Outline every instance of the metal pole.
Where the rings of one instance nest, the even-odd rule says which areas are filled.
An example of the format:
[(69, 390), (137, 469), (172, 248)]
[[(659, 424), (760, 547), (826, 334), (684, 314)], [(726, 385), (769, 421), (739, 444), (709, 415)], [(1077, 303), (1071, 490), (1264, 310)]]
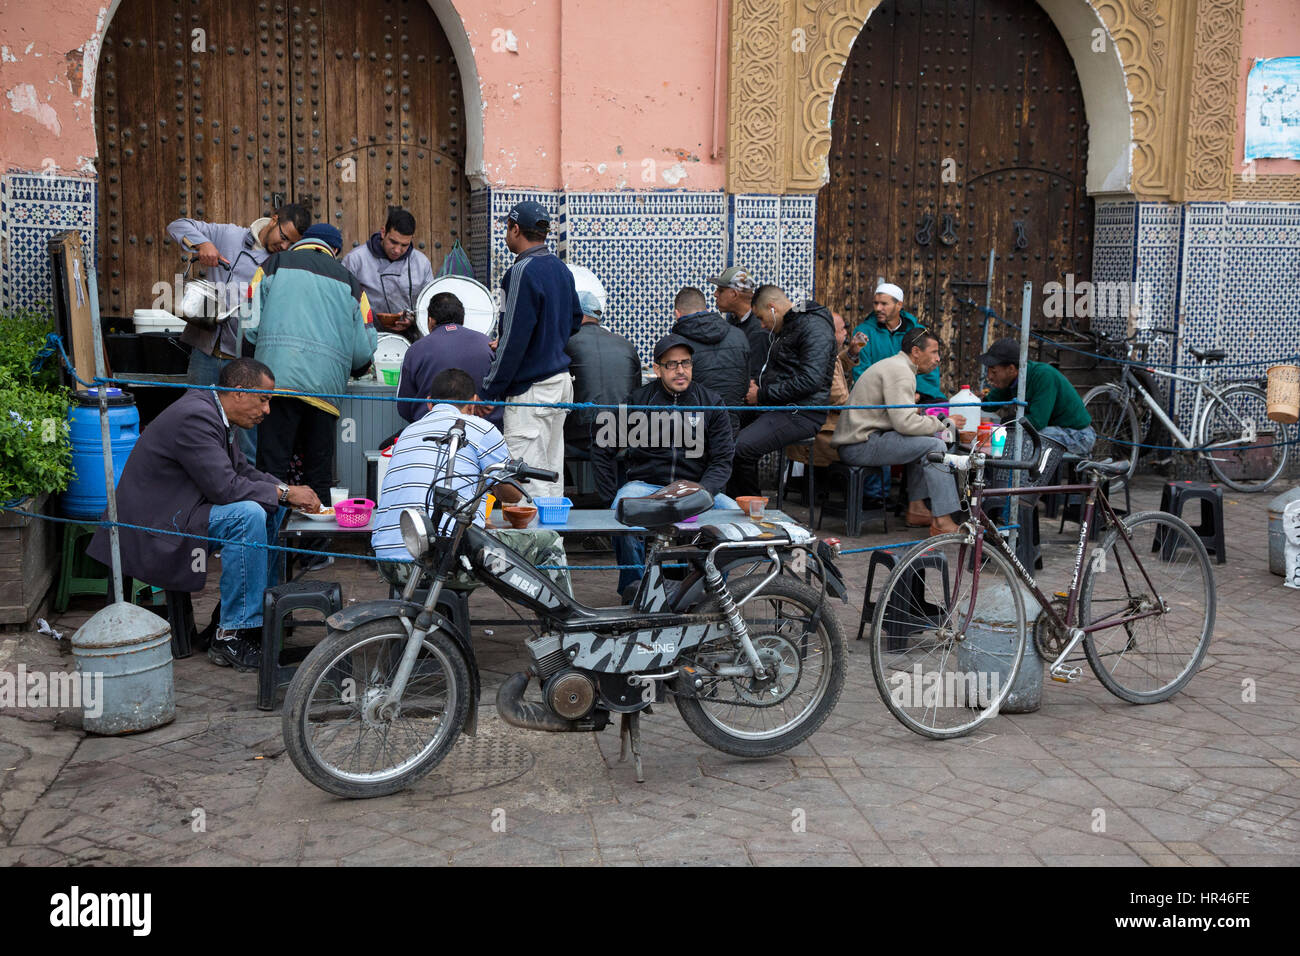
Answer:
[(99, 401), (101, 436), (104, 464), (110, 534), (111, 564), (115, 601), (121, 604), (124, 600), (121, 566), (119, 530), (117, 526), (117, 509), (115, 491), (115, 478), (108, 417), (107, 386), (102, 381), (106, 376), (100, 315), (97, 290), (97, 277), (93, 267), (87, 266), (86, 275), (90, 299), (96, 378), (101, 380), (97, 388)]
[[(1017, 387), (1017, 420), (1024, 416), (1025, 411), (1024, 404), (1026, 392), (1028, 351), (1032, 302), (1033, 282), (1026, 281), (1023, 286), (1020, 343), (1020, 355), (1018, 368)], [(1015, 444), (1018, 459), (1024, 457), (1023, 441), (1024, 429), (1018, 423), (1016, 427)], [(1010, 547), (1014, 553), (1018, 542), (1019, 532), (1018, 527), (1011, 530)], [(1012, 488), (1019, 488), (1021, 471), (1017, 469), (1012, 471)], [(1019, 507), (1013, 519), (1008, 507), (1007, 520), (1014, 525), (1019, 525)], [(1019, 498), (1009, 500), (1019, 503)]]
[[(982, 317), (982, 339), (981, 354), (987, 353), (990, 344), (989, 337), (989, 328), (991, 319), (988, 313), (991, 309), (996, 252), (995, 245), (990, 247), (988, 259), (988, 269), (986, 285), (986, 293), (985, 312)], [(987, 387), (987, 370), (981, 363), (980, 370), (980, 389)]]

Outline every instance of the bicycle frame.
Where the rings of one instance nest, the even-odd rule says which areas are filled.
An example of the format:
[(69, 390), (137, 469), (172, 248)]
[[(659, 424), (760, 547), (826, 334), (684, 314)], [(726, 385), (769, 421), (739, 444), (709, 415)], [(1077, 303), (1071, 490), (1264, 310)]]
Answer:
[(1203, 424), (1201, 420), (1202, 411), (1210, 405), (1205, 393), (1220, 403), (1227, 412), (1241, 424), (1244, 432), (1242, 437), (1206, 446), (1210, 448), (1224, 448), (1254, 442), (1253, 422), (1244, 422), (1204, 376), (1205, 363), (1198, 363), (1198, 370), (1203, 373), (1195, 376), (1144, 366), (1148, 373), (1165, 378), (1185, 382), (1195, 386), (1196, 391), (1190, 427), (1191, 435), (1184, 433), (1156, 399), (1141, 383), (1132, 372), (1132, 366), (1125, 364), (1120, 386), (1137, 394), (1157, 418), (1169, 431), (1174, 440), (1186, 450), (1197, 447), (1197, 435)]
[[(1165, 612), (1165, 601), (1160, 598), (1135, 549), (1130, 535), (1114, 511), (1097, 483), (988, 489), (974, 488), (970, 497), (971, 517), (967, 524), (984, 533), (975, 534), (972, 568), (978, 568), (985, 540), (994, 542), (995, 549), (1008, 559), (1023, 586), (1029, 590), (1052, 624), (1070, 637), (1066, 646), (1048, 668), (1054, 679), (1063, 669), (1064, 661), (1086, 634), (1123, 625)], [(1064, 617), (1059, 614), (1011, 549), (980, 506), (983, 496), (1008, 497), (1050, 493), (1086, 493), (1087, 497), (1081, 521), (1079, 543)], [(1133, 613), (1111, 620), (1104, 619), (1084, 627), (1072, 626), (1078, 617), (1078, 597), (1085, 571), (1084, 560), (1088, 544), (1088, 535), (1099, 504), (1106, 518), (1118, 529), (1134, 562), (1159, 604), (1155, 610)], [(979, 582), (977, 573), (972, 571), (974, 578), (969, 604), (961, 630), (965, 631), (975, 612)], [(965, 571), (966, 562), (961, 560), (955, 576), (952, 593), (960, 593), (961, 576)], [(1129, 575), (1118, 561), (1120, 575), (1127, 581)], [(1070, 680), (1082, 669), (1074, 667)]]

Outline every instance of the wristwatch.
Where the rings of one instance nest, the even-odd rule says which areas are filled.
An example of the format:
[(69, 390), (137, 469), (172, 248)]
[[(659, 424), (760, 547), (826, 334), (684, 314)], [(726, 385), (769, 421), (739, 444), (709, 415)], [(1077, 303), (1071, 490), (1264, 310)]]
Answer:
[(277, 485), (278, 499), (281, 504), (288, 504), (290, 489), (288, 485), (282, 483)]

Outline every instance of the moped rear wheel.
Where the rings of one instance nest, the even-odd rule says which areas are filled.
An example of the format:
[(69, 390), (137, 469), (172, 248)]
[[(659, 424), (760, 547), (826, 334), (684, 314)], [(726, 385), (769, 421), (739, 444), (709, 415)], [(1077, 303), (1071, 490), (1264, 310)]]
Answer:
[(403, 694), (392, 713), (385, 712), (383, 702), (410, 638), (400, 618), (385, 618), (346, 632), (330, 632), (299, 667), (287, 691), (281, 723), (286, 749), (295, 767), (317, 787), (342, 797), (365, 798), (387, 795), (404, 789), (434, 769), (452, 749), (468, 714), (470, 678), (462, 652), (451, 639), (437, 629), (426, 636)]

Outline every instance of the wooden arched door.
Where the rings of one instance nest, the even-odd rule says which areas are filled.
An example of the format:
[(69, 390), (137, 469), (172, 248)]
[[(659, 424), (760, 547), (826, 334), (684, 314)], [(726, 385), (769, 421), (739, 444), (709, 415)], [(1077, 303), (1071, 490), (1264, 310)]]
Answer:
[[(946, 350), (942, 371), (945, 387), (976, 379), (982, 322), (974, 311), (958, 305), (951, 291), (984, 304), (989, 249), (997, 248), (992, 308), (1019, 324), (1023, 282), (1034, 282), (1034, 327), (1058, 322), (1042, 318), (1043, 285), (1072, 273), (1078, 283), (1091, 275), (1093, 208), (1086, 191), (1087, 128), (1082, 96), (1071, 56), (1050, 18), (1034, 0), (884, 0), (871, 16), (856, 41), (833, 98), (829, 182), (818, 195), (815, 280), (818, 299), (841, 311), (851, 325), (869, 316), (878, 276), (903, 287), (907, 308), (940, 333)], [(1012, 333), (998, 324), (992, 338)]]
[(96, 89), (100, 225), (100, 295), (103, 314), (126, 314), (152, 303), (154, 283), (170, 281), (182, 259), (166, 234), (166, 223), (178, 217), (247, 224), (282, 202), (299, 202), (343, 232), (346, 251), (382, 225), (388, 204), (409, 207), (417, 219), (417, 244), (437, 266), (468, 223), (468, 185), (464, 174), (465, 130), (460, 77), (447, 39), (426, 0), (373, 0), (368, 3), (268, 0), (123, 0), (109, 27), (100, 60)]

